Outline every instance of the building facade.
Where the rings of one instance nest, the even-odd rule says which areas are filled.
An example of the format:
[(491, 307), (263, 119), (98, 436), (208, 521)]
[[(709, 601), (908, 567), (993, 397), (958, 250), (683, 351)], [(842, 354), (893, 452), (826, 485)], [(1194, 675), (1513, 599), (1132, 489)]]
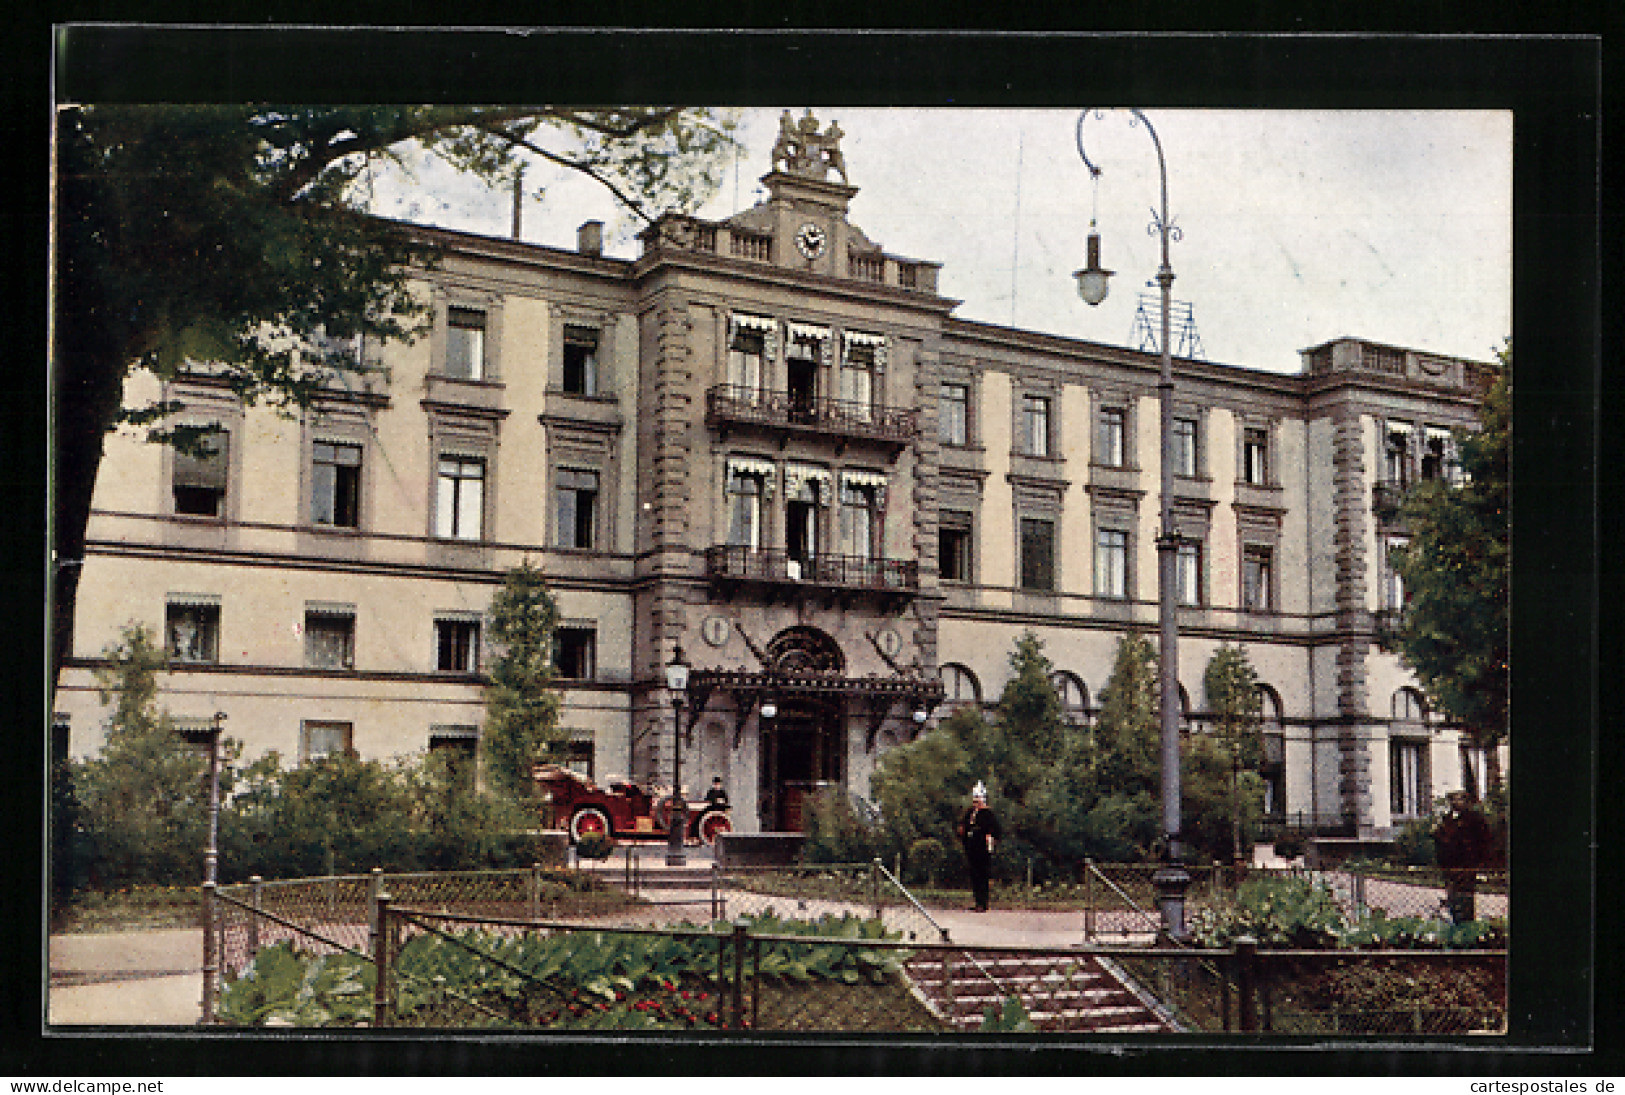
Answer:
[[(600, 225), (583, 225), (575, 251), (426, 228), (445, 256), (419, 283), (433, 326), (417, 342), (357, 348), (371, 368), (340, 378), (296, 418), (244, 407), (203, 368), (174, 383), (132, 380), (129, 400), (177, 399), (183, 423), (219, 426), (209, 458), (111, 437), (97, 485), (75, 635), (56, 701), (77, 755), (99, 747), (104, 716), (91, 677), (99, 653), (132, 620), (162, 631), (171, 656), (161, 700), (182, 721), (223, 713), (250, 755), (274, 749), (292, 762), (346, 747), (372, 757), (432, 749), (478, 751), (491, 599), (506, 570), (527, 559), (542, 567), (562, 611), (558, 661), (572, 764), (597, 777), (668, 781), (678, 748), (690, 788), (724, 778), (742, 831), (799, 829), (805, 796), (825, 785), (864, 795), (878, 758), (962, 703), (996, 703), (1016, 637), (1028, 628), (1043, 638), (1069, 719), (1092, 721), (1122, 633), (1155, 630), (1159, 444), (1155, 355), (955, 318), (933, 263), (892, 256), (851, 223), (838, 131), (779, 145), (762, 203), (720, 223), (668, 215), (643, 232), (636, 261), (603, 256)], [(1346, 337), (1307, 350), (1294, 376), (1178, 358), (1175, 427), (1182, 687), (1190, 727), (1205, 720), (1201, 672), (1221, 641), (1244, 645), (1263, 682), (1270, 811), (1359, 836), (1384, 836), (1446, 792), (1482, 780), (1482, 759), (1440, 718), (1378, 636), (1404, 594), (1385, 556), (1403, 537), (1397, 498), (1415, 478), (1454, 475), (1450, 429), (1474, 424), (1484, 366)], [(680, 736), (661, 671), (679, 653), (694, 668)]]

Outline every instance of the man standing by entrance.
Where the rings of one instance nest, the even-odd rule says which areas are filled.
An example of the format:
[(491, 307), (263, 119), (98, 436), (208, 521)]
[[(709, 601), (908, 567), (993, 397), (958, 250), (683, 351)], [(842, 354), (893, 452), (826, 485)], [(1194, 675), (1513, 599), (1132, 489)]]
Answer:
[(974, 900), (974, 911), (985, 912), (989, 906), (989, 883), (992, 855), (996, 842), (1003, 834), (998, 820), (987, 804), (987, 792), (984, 784), (979, 780), (972, 791), (972, 803), (960, 821), (958, 833), (969, 864)]

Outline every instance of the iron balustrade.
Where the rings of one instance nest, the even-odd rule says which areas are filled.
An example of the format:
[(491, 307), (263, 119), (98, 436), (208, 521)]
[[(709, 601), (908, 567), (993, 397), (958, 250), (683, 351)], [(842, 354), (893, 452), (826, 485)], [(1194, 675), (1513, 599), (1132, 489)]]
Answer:
[(744, 385), (725, 384), (712, 387), (707, 394), (707, 420), (714, 423), (742, 423), (784, 428), (798, 428), (818, 433), (867, 438), (905, 444), (918, 434), (918, 419), (915, 409), (757, 388)]
[(759, 548), (737, 545), (718, 545), (706, 549), (707, 571), (712, 578), (745, 581), (778, 582), (847, 588), (892, 591), (917, 591), (919, 583), (917, 561), (827, 554), (797, 560), (784, 550)]

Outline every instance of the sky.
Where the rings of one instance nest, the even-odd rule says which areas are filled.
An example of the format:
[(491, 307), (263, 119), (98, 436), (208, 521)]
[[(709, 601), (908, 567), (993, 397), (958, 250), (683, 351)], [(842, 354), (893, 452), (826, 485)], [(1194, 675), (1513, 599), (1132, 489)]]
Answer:
[[(1511, 112), (1147, 110), (1166, 159), (1169, 212), (1182, 237), (1171, 245), (1174, 301), (1189, 304), (1205, 360), (1276, 372), (1298, 372), (1300, 350), (1345, 336), (1486, 361), (1511, 333), (1512, 123)], [(1102, 174), (1093, 183), (1077, 149), (1077, 112), (1048, 110), (824, 108), (812, 107), (821, 127), (838, 120), (849, 181), (858, 188), (848, 218), (890, 254), (941, 262), (940, 294), (961, 301), (957, 317), (1137, 348), (1136, 313), (1142, 293), (1155, 327), (1159, 240), (1150, 228), (1160, 195), (1156, 144), (1126, 109), (1089, 114), (1081, 129), (1084, 148)], [(373, 209), (380, 214), (492, 235), (510, 234), (513, 199), (438, 164), (374, 181)], [(636, 257), (635, 223), (592, 181), (538, 164), (527, 170), (523, 239), (571, 249), (577, 225), (591, 218), (606, 222), (608, 255)], [(762, 184), (782, 107), (740, 110), (742, 148), (721, 188), (696, 215), (720, 220), (765, 198)], [(1108, 299), (1095, 308), (1079, 300), (1071, 272), (1082, 265), (1091, 216), (1102, 238), (1102, 265), (1116, 272)]]

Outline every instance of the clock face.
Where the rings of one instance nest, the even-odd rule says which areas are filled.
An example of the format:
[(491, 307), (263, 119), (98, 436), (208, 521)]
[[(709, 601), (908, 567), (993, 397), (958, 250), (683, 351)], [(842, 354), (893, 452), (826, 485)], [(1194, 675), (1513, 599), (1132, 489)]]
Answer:
[(810, 259), (819, 257), (823, 252), (826, 244), (826, 235), (823, 229), (815, 224), (809, 223), (801, 226), (796, 233), (796, 245), (803, 255)]

